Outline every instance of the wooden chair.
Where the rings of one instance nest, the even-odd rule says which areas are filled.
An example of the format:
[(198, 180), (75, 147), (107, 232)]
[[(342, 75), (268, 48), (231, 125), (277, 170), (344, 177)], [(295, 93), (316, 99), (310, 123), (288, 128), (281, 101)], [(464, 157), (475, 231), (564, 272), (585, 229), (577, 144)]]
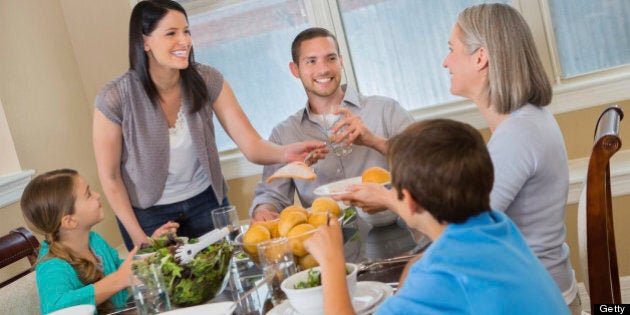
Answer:
[(596, 124), (594, 142), (588, 166), (587, 176), (578, 207), (578, 234), (584, 282), (590, 299), (591, 310), (594, 314), (594, 304), (622, 303), (616, 253), (610, 183), (610, 170), (609, 159), (621, 148), (621, 140), (619, 134), (619, 125), (623, 117), (623, 111), (619, 106), (615, 105), (605, 109), (600, 116)]
[(33, 267), (36, 263), (39, 251), (39, 242), (35, 236), (30, 231), (23, 227), (19, 227), (19, 228), (12, 230), (6, 235), (0, 237), (0, 268), (3, 268), (21, 260), (22, 259), (27, 258), (30, 263), (31, 267), (0, 283), (0, 288), (4, 287), (9, 284), (28, 274), (33, 271)]

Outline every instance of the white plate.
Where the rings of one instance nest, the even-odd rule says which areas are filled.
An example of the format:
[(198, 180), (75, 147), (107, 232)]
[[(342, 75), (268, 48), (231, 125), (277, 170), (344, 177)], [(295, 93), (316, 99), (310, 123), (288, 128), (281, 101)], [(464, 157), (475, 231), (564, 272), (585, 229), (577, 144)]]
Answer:
[(91, 304), (80, 304), (82, 305), (78, 305), (65, 308), (49, 313), (49, 315), (90, 315), (94, 314), (95, 306)]
[(231, 301), (223, 302), (205, 304), (177, 309), (165, 312), (160, 314), (171, 315), (190, 315), (213, 314), (232, 314), (236, 307), (235, 303)]
[[(393, 290), (391, 287), (384, 283), (372, 281), (362, 281), (357, 283), (357, 289), (354, 297), (352, 301), (353, 307), (355, 310), (356, 314), (369, 314), (366, 311), (373, 309), (387, 297), (393, 294)], [(266, 314), (271, 315), (300, 315), (290, 304), (288, 300), (287, 300), (272, 309)]]
[(362, 176), (354, 177), (334, 182), (320, 186), (314, 190), (314, 194), (321, 196), (329, 196), (345, 194), (350, 193), (344, 189), (351, 185), (362, 184)]
[(358, 282), (372, 287), (380, 289), (383, 293), (384, 294), (382, 298), (378, 301), (375, 302), (369, 309), (365, 310), (362, 314), (371, 314), (375, 312), (376, 310), (384, 300), (388, 297), (393, 295), (394, 291), (394, 289), (390, 286), (386, 284), (381, 282), (371, 281), (361, 281), (363, 282)]
[[(346, 190), (346, 188), (351, 185), (355, 185), (362, 184), (362, 176), (358, 176), (356, 177), (348, 178), (346, 179), (330, 183), (318, 187), (314, 190), (314, 194), (320, 196), (328, 196), (341, 195), (346, 194), (351, 192)], [(389, 185), (392, 183), (388, 182), (381, 185)]]

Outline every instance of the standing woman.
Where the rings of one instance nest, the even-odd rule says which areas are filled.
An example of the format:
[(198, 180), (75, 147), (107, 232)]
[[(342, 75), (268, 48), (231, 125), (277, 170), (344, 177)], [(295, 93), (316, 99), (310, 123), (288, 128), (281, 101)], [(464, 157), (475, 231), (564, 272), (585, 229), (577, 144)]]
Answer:
[(562, 133), (554, 117), (545, 107), (551, 102), (552, 89), (536, 50), (530, 29), (520, 14), (510, 6), (501, 4), (484, 4), (468, 8), (460, 14), (449, 38), (450, 51), (443, 63), (451, 75), (451, 93), (471, 99), (475, 103), (487, 122), (492, 133), (488, 146), (495, 170), (495, 179), (491, 197), (491, 208), (506, 213), (516, 224), (524, 236), (529, 246), (547, 269), (564, 295), (565, 301), (572, 307), (576, 304), (576, 310), (581, 309), (573, 270), (569, 258), (569, 249), (566, 243), (565, 210), (568, 191), (568, 162)]
[(221, 171), (213, 123), (214, 114), (248, 160), (261, 164), (270, 164), (304, 159), (309, 152), (325, 146), (321, 142), (305, 142), (279, 146), (263, 140), (251, 125), (228, 84), (219, 71), (214, 68), (194, 62), (192, 43), (186, 12), (177, 2), (166, 0), (140, 1), (132, 10), (129, 33), (129, 51), (130, 69), (124, 74), (105, 85), (97, 95), (93, 125), (93, 140), (99, 176), (105, 193), (117, 217), (127, 248), (146, 241), (147, 236), (169, 220), (179, 223), (178, 233), (183, 236), (197, 237), (212, 229), (211, 209), (227, 205), (227, 187)]

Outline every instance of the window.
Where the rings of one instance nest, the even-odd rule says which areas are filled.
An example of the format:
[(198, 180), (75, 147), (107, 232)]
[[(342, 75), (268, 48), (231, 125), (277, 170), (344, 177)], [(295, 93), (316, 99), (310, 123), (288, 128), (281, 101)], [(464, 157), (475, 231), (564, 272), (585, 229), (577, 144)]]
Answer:
[(554, 35), (557, 43), (557, 52), (559, 56), (562, 77), (569, 77), (618, 66), (630, 63), (630, 1), (624, 0), (595, 1), (589, 0), (550, 0), (549, 3)]
[(459, 13), (468, 6), (485, 2), (480, 0), (456, 1), (451, 2), (406, 0), (392, 1), (340, 0), (339, 5), (356, 81), (360, 91), (368, 95), (385, 95), (397, 100), (408, 110), (430, 107), (461, 99), (449, 93), (450, 82), (448, 72), (441, 66), (448, 49), (447, 43), (449, 35)]
[[(302, 0), (266, 0), (264, 1), (242, 1), (234, 5), (225, 6), (210, 10), (193, 10), (189, 15), (196, 60), (219, 69), (232, 87), (238, 100), (255, 128), (263, 138), (267, 138), (276, 124), (305, 105), (306, 97), (300, 81), (292, 76), (289, 67), (291, 56), (290, 49), (293, 38), (302, 30), (309, 27)], [(236, 147), (214, 117), (217, 134), (217, 144), (220, 151)]]
[[(441, 66), (447, 51), (447, 39), (459, 12), (466, 7), (485, 2), (500, 2), (512, 5), (521, 11), (532, 28), (543, 62), (555, 81), (555, 93), (552, 111), (561, 112), (630, 98), (627, 86), (630, 75), (630, 2), (623, 0), (594, 1), (588, 0), (496, 0), (492, 1), (476, 0), (429, 1), (405, 0), (181, 0), (189, 12), (197, 60), (216, 67), (225, 75), (256, 130), (266, 138), (276, 124), (305, 105), (306, 97), (300, 82), (289, 71), (291, 40), (304, 28), (315, 25), (328, 28), (337, 35), (345, 64), (344, 78), (365, 95), (384, 95), (396, 99), (418, 119), (432, 117), (447, 117), (466, 121), (477, 127), (485, 127), (485, 122), (473, 105), (460, 98), (450, 95), (448, 73)], [(226, 150), (235, 147), (222, 130), (217, 127), (219, 150)]]

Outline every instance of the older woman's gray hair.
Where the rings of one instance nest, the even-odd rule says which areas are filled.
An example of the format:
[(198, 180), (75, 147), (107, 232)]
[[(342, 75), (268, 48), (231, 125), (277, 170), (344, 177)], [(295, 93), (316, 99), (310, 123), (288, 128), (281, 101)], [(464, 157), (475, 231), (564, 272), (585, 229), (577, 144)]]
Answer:
[(552, 94), (551, 85), (543, 67), (536, 49), (531, 31), (521, 14), (509, 5), (499, 4), (483, 4), (467, 8), (459, 15), (457, 23), (462, 31), (462, 41), (470, 54), (483, 46), (487, 52), (488, 58), (488, 74), (487, 91), (490, 104), (499, 114), (508, 114), (528, 103), (538, 106), (546, 106), (551, 102)]

